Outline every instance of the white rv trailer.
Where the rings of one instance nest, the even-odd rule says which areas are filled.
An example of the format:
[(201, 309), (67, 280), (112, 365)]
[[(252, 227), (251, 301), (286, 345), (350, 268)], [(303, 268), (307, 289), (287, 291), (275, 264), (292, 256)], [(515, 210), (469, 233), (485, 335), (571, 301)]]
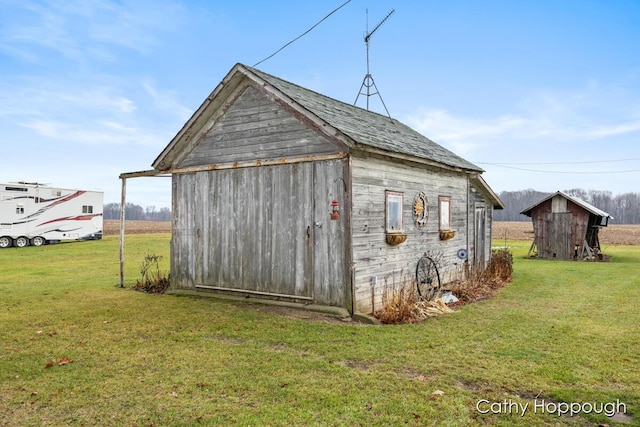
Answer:
[(29, 245), (38, 246), (48, 243), (55, 243), (65, 240), (96, 240), (102, 238), (103, 220), (103, 193), (98, 191), (55, 188), (44, 184), (21, 182), (11, 182), (9, 183), (0, 183), (0, 248), (5, 248), (13, 246), (24, 247)]

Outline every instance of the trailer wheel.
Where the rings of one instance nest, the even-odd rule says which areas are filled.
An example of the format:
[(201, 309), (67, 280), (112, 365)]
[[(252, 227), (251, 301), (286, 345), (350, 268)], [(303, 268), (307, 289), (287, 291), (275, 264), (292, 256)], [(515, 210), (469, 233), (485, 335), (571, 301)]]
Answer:
[(29, 245), (29, 241), (27, 237), (22, 236), (17, 238), (16, 238), (14, 242), (14, 246), (21, 248)]
[(46, 242), (46, 241), (43, 237), (39, 236), (37, 236), (32, 239), (31, 244), (34, 246), (41, 246), (45, 244)]
[(6, 236), (2, 236), (1, 238), (0, 236), (0, 248), (7, 248), (12, 246), (12, 240), (11, 238)]

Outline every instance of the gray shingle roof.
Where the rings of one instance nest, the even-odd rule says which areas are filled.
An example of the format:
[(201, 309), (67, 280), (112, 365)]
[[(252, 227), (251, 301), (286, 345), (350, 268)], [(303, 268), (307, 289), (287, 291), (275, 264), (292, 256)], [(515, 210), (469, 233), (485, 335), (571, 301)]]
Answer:
[(353, 140), (357, 144), (367, 147), (371, 147), (393, 153), (398, 153), (432, 161), (456, 168), (481, 172), (482, 169), (429, 139), (413, 129), (394, 119), (334, 99), (273, 76), (253, 68), (244, 66), (248, 70), (256, 75), (292, 99), (297, 103)]

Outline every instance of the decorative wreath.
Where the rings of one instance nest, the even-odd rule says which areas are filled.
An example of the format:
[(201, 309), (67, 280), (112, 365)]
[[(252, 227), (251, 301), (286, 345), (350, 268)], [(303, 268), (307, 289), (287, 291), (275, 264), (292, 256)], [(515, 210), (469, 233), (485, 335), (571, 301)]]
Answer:
[(423, 227), (426, 225), (429, 215), (429, 205), (428, 200), (424, 192), (420, 192), (416, 194), (414, 199), (413, 210), (414, 210), (415, 222), (418, 227)]

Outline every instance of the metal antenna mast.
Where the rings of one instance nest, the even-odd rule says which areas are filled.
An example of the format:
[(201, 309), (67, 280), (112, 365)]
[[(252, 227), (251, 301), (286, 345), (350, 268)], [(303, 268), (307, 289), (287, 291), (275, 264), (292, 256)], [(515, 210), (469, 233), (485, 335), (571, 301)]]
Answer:
[[(368, 9), (366, 10), (367, 16), (367, 33), (364, 38), (366, 46), (367, 66), (367, 72), (364, 78), (358, 94), (354, 102), (354, 106), (356, 104), (360, 95), (366, 95), (366, 102), (367, 110), (369, 110), (369, 98), (374, 95), (378, 95), (389, 117), (391, 117), (387, 108), (370, 72), (369, 61), (369, 46), (370, 38), (395, 11), (393, 8), (369, 33), (368, 28)], [(372, 94), (372, 87), (374, 91)], [(365, 92), (362, 91), (366, 88)]]

